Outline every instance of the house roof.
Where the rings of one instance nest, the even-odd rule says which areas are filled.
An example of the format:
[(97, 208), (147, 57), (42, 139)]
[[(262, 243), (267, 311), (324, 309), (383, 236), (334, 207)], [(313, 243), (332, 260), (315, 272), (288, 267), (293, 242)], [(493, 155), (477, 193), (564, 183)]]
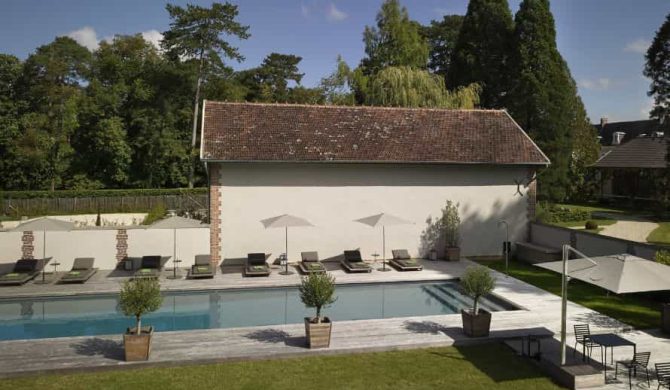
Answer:
[(547, 165), (550, 161), (508, 114), (500, 110), (462, 110), (335, 106), (279, 104), (231, 103), (205, 101), (203, 110), (200, 158), (204, 161), (233, 162), (262, 161), (303, 162), (376, 162), (537, 165)]
[(670, 137), (639, 137), (619, 146), (613, 148), (603, 155), (600, 158), (593, 166), (599, 168), (645, 168), (654, 169), (667, 167), (666, 157), (668, 145)]
[(615, 122), (593, 125), (597, 129), (598, 133), (601, 138), (601, 145), (612, 145), (613, 135), (616, 132), (621, 132), (626, 133), (621, 143), (624, 143), (636, 138), (642, 134), (645, 134), (651, 136), (656, 132), (660, 132), (667, 131), (667, 124), (662, 124), (656, 119), (649, 120), (628, 121), (622, 122)]

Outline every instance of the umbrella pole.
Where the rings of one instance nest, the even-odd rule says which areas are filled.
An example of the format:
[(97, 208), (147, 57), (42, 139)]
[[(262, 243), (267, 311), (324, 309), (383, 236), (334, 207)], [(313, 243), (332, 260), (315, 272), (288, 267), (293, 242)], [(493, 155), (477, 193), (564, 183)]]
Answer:
[(45, 283), (45, 274), (46, 262), (45, 264), (46, 258), (46, 229), (44, 229), (43, 232), (43, 262), (42, 279), (42, 283)]
[(285, 226), (285, 248), (284, 259), (285, 263), (284, 265), (285, 269), (279, 273), (282, 275), (290, 275), (294, 273), (288, 270), (288, 226)]
[(382, 225), (382, 265), (383, 263), (382, 268), (378, 268), (377, 270), (382, 272), (391, 271), (391, 269), (390, 268), (386, 268), (385, 253), (385, 225)]
[(176, 229), (173, 229), (173, 266), (174, 264), (173, 271), (173, 275), (176, 280), (177, 274), (177, 264), (176, 259), (177, 261), (176, 252), (177, 248), (176, 235)]

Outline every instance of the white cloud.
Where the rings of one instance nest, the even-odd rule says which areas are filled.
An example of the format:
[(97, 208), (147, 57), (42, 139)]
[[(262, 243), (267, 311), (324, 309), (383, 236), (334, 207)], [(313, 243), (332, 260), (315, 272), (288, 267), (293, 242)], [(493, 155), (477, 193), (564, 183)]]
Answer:
[(66, 35), (76, 41), (76, 42), (92, 51), (97, 49), (99, 45), (96, 32), (93, 28), (89, 26), (84, 27), (70, 32)]
[(336, 22), (342, 21), (348, 17), (348, 14), (336, 8), (335, 4), (331, 2), (328, 6), (327, 13), (326, 11), (326, 16), (329, 21)]
[(612, 85), (612, 81), (607, 78), (600, 78), (591, 80), (589, 79), (584, 79), (579, 81), (579, 87), (590, 90), (605, 90), (609, 89)]
[(148, 42), (153, 44), (156, 48), (160, 48), (160, 44), (163, 38), (163, 34), (160, 32), (154, 29), (146, 31), (145, 31), (141, 33), (142, 37)]
[(638, 53), (641, 54), (646, 53), (646, 52), (650, 45), (650, 41), (641, 38), (634, 41), (630, 42), (625, 46), (623, 50), (626, 52)]
[[(99, 40), (97, 36), (97, 32), (90, 26), (86, 26), (82, 28), (68, 33), (67, 36), (73, 39), (81, 45), (92, 51), (97, 49), (101, 41), (106, 41), (111, 43), (116, 35), (108, 35)], [(144, 40), (152, 44), (157, 48), (160, 49), (160, 43), (164, 36), (158, 30), (152, 29), (140, 33)]]

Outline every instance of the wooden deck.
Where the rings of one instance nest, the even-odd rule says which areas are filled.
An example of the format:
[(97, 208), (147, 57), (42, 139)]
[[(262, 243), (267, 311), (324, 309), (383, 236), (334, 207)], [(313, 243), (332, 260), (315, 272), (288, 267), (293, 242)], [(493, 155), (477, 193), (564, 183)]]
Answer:
[[(0, 342), (0, 376), (28, 375), (39, 372), (64, 371), (85, 371), (147, 365), (179, 365), (245, 359), (265, 359), (269, 358), (452, 345), (487, 341), (480, 339), (468, 339), (462, 334), (460, 314), (435, 316), (352, 321), (334, 321), (331, 348), (324, 350), (311, 350), (306, 348), (303, 324), (269, 326), (246, 328), (167, 332), (155, 334), (151, 362), (125, 363), (120, 335), (12, 341)], [(512, 278), (496, 273), (497, 283), (496, 294), (525, 308), (525, 310), (498, 312), (493, 314), (491, 339), (500, 339), (537, 332), (554, 332), (558, 338), (560, 326), (560, 298), (556, 296)], [(369, 274), (345, 274), (341, 271), (333, 271), (339, 283), (363, 283), (387, 281), (440, 280), (457, 277), (472, 263), (466, 261), (456, 263), (424, 262), (425, 270), (421, 272), (373, 272)], [(161, 280), (165, 289), (245, 288), (249, 287), (295, 285), (299, 280), (298, 275), (282, 276), (274, 272), (270, 278), (244, 278), (237, 273), (224, 273), (209, 281)], [(46, 289), (51, 294), (106, 293), (116, 291), (121, 277), (106, 278), (100, 274), (97, 279), (84, 286), (49, 286), (34, 285), (0, 290), (3, 296), (38, 294), (43, 295)], [(656, 331), (628, 331), (623, 336), (637, 343), (638, 351), (652, 351), (651, 362), (670, 361), (670, 339), (661, 337)], [(568, 307), (569, 318), (568, 329), (575, 323), (589, 322), (594, 332), (621, 332), (625, 329), (619, 322), (571, 302)], [(614, 359), (629, 358), (630, 351), (622, 348), (614, 350)], [(569, 336), (568, 343), (574, 343), (573, 337)], [(616, 388), (622, 383), (606, 387)]]

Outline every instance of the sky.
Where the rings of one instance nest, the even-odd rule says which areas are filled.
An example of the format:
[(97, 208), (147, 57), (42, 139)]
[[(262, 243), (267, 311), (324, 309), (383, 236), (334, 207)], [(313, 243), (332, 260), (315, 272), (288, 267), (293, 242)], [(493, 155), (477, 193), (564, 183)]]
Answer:
[[(647, 95), (649, 81), (642, 74), (645, 51), (670, 10), (670, 0), (552, 0), (552, 9), (556, 22), (558, 47), (568, 64), (593, 123), (606, 116), (610, 122), (647, 118), (653, 101)], [(334, 71), (337, 54), (341, 55), (350, 66), (355, 67), (363, 55), (362, 31), (366, 25), (372, 25), (383, 0), (228, 0), (239, 6), (239, 22), (250, 26), (251, 37), (245, 41), (232, 40), (246, 59), (241, 63), (230, 63), (236, 70), (258, 66), (264, 57), (271, 52), (300, 55), (303, 59), (299, 67), (305, 74), (302, 84), (309, 87), (317, 85), (320, 79)], [(162, 32), (169, 28), (169, 19), (165, 8), (166, 0), (0, 0), (0, 52), (12, 54), (24, 59), (39, 46), (51, 42), (56, 36), (69, 35), (92, 50), (100, 40), (122, 34), (142, 33), (147, 40), (158, 43)], [(400, 0), (408, 9), (411, 18), (425, 24), (446, 14), (465, 14), (468, 0)], [(208, 6), (212, 0), (170, 1), (181, 6), (188, 2)], [(521, 0), (509, 0), (512, 12), (516, 13)]]

